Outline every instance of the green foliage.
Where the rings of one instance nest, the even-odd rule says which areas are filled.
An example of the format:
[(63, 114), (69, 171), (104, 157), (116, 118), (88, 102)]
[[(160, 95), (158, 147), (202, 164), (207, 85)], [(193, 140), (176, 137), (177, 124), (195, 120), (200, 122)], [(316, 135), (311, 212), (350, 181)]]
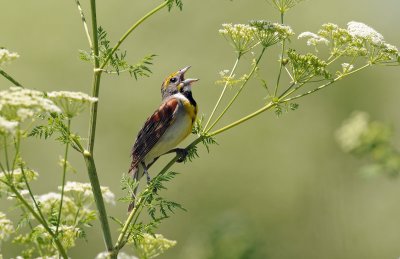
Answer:
[(169, 11), (175, 6), (179, 8), (182, 12), (183, 4), (182, 0), (164, 0), (167, 2), (168, 10)]
[[(108, 34), (103, 27), (100, 26), (98, 29), (99, 45), (99, 61), (102, 65), (109, 57), (108, 66), (109, 70), (105, 70), (106, 73), (110, 73), (120, 75), (120, 73), (127, 72), (137, 80), (141, 77), (149, 77), (152, 72), (149, 66), (153, 65), (153, 61), (156, 56), (155, 54), (151, 54), (144, 57), (138, 62), (135, 64), (129, 64), (126, 59), (127, 55), (127, 51), (122, 51), (118, 49), (113, 53), (113, 49), (110, 45), (110, 41), (108, 38)], [(94, 62), (94, 56), (93, 52), (90, 53), (80, 49), (79, 54), (80, 60)]]
[[(197, 118), (193, 126), (192, 130), (192, 134), (193, 134), (197, 135), (201, 142), (204, 146), (209, 154), (210, 151), (210, 146), (213, 145), (218, 145), (218, 144), (215, 137), (210, 135), (206, 133), (203, 125), (204, 121), (204, 115), (203, 115), (199, 118)], [(190, 161), (190, 162), (199, 157), (198, 150), (196, 145), (192, 145), (187, 151), (188, 151), (188, 156), (187, 154), (186, 160)]]
[[(80, 143), (81, 139), (79, 135), (71, 133), (68, 127), (65, 123), (66, 118), (61, 114), (51, 113), (47, 120), (47, 125), (39, 125), (34, 127), (28, 135), (30, 137), (34, 137), (46, 139), (50, 138), (55, 132), (59, 135), (54, 139), (63, 144), (69, 144), (76, 150), (83, 153), (83, 149)], [(46, 118), (42, 116), (41, 119), (45, 120)]]

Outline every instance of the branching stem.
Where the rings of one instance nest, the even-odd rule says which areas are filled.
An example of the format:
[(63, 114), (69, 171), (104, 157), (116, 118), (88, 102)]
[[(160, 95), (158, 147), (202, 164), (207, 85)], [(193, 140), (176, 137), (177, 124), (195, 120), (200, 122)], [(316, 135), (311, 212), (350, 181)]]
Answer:
[(239, 95), (252, 76), (256, 70), (261, 59), (265, 52), (266, 48), (263, 48), (252, 69), (249, 74), (246, 78), (244, 82), (242, 84), (239, 89), (231, 100), (222, 112), (210, 127), (204, 131), (207, 133), (216, 125), (229, 109), (236, 100)]
[(3, 181), (3, 183), (7, 184), (8, 185), (10, 189), (21, 203), (27, 208), (32, 215), (44, 228), (52, 237), (54, 242), (57, 247), (57, 248), (60, 253), (62, 258), (67, 259), (68, 259), (68, 256), (66, 252), (59, 239), (58, 238), (49, 227), (46, 222), (42, 220), (41, 216), (37, 213), (22, 196), (16, 188), (11, 184), (9, 184)]
[[(285, 38), (282, 42), (282, 45), (280, 59), (280, 65), (278, 77), (277, 76), (277, 81), (274, 93), (274, 97), (276, 97), (278, 90), (283, 67), (283, 60), (285, 49), (285, 45), (286, 41)], [(281, 11), (280, 17), (281, 19), (281, 23), (283, 26), (284, 18), (284, 12)]]
[[(212, 111), (207, 122), (204, 127), (204, 129), (208, 129), (207, 128), (210, 122), (214, 115), (214, 114), (218, 107), (224, 95), (226, 90), (229, 83), (227, 80), (217, 102)], [(238, 56), (232, 68), (229, 76), (229, 80), (232, 77), (235, 71), (241, 56), (242, 55), (238, 55)]]
[(128, 36), (140, 25), (146, 20), (154, 14), (156, 13), (168, 5), (169, 1), (164, 1), (164, 2), (146, 14), (128, 29), (123, 36), (119, 39), (117, 43), (110, 52), (103, 63), (100, 67), (100, 69), (104, 69), (104, 68), (108, 63), (111, 58)]

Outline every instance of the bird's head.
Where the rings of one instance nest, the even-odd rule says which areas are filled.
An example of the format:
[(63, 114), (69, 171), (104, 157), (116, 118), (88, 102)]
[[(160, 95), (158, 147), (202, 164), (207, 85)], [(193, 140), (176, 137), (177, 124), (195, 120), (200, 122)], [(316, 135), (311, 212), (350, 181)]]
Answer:
[(190, 78), (185, 80), (184, 76), (186, 72), (190, 67), (191, 66), (188, 66), (178, 71), (173, 73), (166, 78), (163, 82), (161, 89), (162, 97), (164, 99), (167, 97), (177, 93), (182, 92), (180, 93), (191, 91), (191, 84), (194, 82), (198, 81), (198, 79), (194, 79)]

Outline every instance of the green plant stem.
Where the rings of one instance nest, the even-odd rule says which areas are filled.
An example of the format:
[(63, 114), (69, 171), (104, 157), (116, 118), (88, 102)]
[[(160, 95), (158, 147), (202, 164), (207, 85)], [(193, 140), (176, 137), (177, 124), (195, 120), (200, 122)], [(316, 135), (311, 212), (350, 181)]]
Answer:
[[(92, 96), (98, 98), (99, 94), (99, 90), (101, 77), (101, 70), (98, 70), (99, 66), (99, 59), (98, 36), (97, 29), (96, 6), (96, 0), (91, 0), (91, 12), (92, 24), (93, 42), (94, 64), (94, 68), (92, 88)], [(97, 121), (98, 101), (91, 104), (90, 118), (89, 131), (89, 140), (87, 148), (92, 155), (93, 153), (96, 128)]]
[[(70, 142), (68, 141), (66, 144), (64, 156), (63, 165), (62, 179), (61, 192), (60, 204), (58, 214), (56, 228), (55, 235), (58, 235), (58, 232), (61, 218), (63, 201), (64, 197), (64, 192), (66, 176), (67, 166), (68, 153), (69, 149)], [(70, 134), (71, 123), (71, 119), (69, 118), (68, 117), (67, 128), (68, 134)]]
[(130, 224), (141, 206), (142, 206), (143, 200), (144, 199), (139, 199), (139, 200), (136, 205), (132, 210), (128, 216), (128, 217), (123, 226), (119, 236), (116, 243), (114, 247), (114, 252), (116, 255), (123, 246), (124, 246), (125, 242), (124, 240), (126, 239), (125, 236), (129, 228)]
[(101, 225), (104, 239), (108, 252), (113, 252), (113, 245), (107, 214), (104, 203), (98, 176), (97, 173), (94, 160), (92, 155), (89, 151), (85, 150), (83, 153), (91, 184), (95, 202), (98, 212), (99, 218)]
[[(283, 67), (283, 60), (285, 49), (285, 43), (286, 41), (285, 38), (282, 42), (281, 54), (280, 59), (280, 66), (277, 81), (274, 93), (274, 97), (276, 97), (278, 90)], [(281, 24), (283, 24), (284, 20), (284, 12), (281, 12), (281, 16), (280, 14), (281, 20)]]
[(10, 81), (11, 82), (16, 86), (20, 87), (24, 87), (22, 85), (11, 76), (3, 70), (1, 68), (0, 70), (0, 74)]
[(38, 212), (40, 217), (41, 217), (42, 221), (42, 223), (48, 226), (47, 223), (47, 222), (34, 196), (28, 181), (24, 170), (22, 166), (20, 168), (23, 175), (24, 181), (29, 193), (30, 197), (32, 200), (35, 207)]
[(6, 167), (8, 172), (10, 172), (9, 160), (8, 153), (7, 143), (7, 139), (6, 135), (3, 135), (4, 143), (4, 149), (5, 161)]
[(258, 110), (236, 121), (228, 125), (213, 132), (209, 133), (210, 136), (214, 136), (219, 134), (232, 128), (258, 115), (271, 108), (275, 106), (276, 104), (272, 102), (271, 102), (266, 105)]
[(341, 75), (337, 77), (331, 81), (316, 88), (306, 92), (290, 98), (284, 99), (290, 95), (296, 90), (299, 88), (296, 88), (291, 91), (284, 96), (283, 95), (281, 99), (283, 99), (281, 102), (289, 102), (296, 99), (300, 98), (313, 93), (322, 89), (330, 85), (346, 76), (353, 74), (362, 70), (372, 65), (369, 63), (359, 68), (345, 74)]
[[(101, 191), (101, 189), (93, 157), (94, 148), (98, 106), (98, 102), (94, 102), (91, 106), (90, 117), (88, 151), (86, 149), (83, 154), (92, 188), (92, 191), (96, 205), (103, 234), (105, 244), (107, 251), (112, 252), (113, 248), (113, 244), (105, 207)], [(97, 98), (99, 95), (99, 91), (101, 76), (101, 70), (99, 70), (99, 53), (98, 40), (97, 25), (96, 4), (96, 0), (90, 0), (93, 41), (94, 67), (92, 90), (92, 96)], [(112, 259), (116, 259), (116, 256), (113, 256)]]
[(243, 89), (244, 87), (248, 82), (256, 70), (261, 59), (266, 49), (267, 48), (263, 48), (252, 69), (250, 73), (246, 78), (246, 79), (240, 87), (236, 94), (234, 96), (222, 112), (210, 127), (204, 131), (207, 133), (216, 125), (225, 114), (235, 101)]
[[(124, 239), (125, 240), (127, 240), (130, 236), (126, 236), (127, 232), (132, 221), (143, 206), (144, 200), (140, 199), (137, 204), (134, 208), (130, 213), (122, 228), (122, 229), (115, 246), (114, 247), (114, 253), (116, 253), (122, 248), (125, 243)], [(176, 163), (176, 162), (179, 158), (180, 157), (176, 155), (176, 156), (172, 158), (168, 164), (164, 166), (164, 168), (158, 173), (156, 177), (159, 175), (166, 173), (172, 165)], [(202, 136), (198, 136), (193, 142), (186, 147), (186, 151), (192, 148), (202, 141), (205, 138)]]
[(91, 49), (93, 49), (93, 46), (89, 31), (86, 21), (84, 13), (82, 8), (81, 7), (79, 0), (75, 0), (77, 7), (79, 11), (84, 28), (86, 37), (87, 37), (88, 42)]
[(68, 256), (66, 252), (59, 239), (58, 238), (48, 226), (46, 222), (41, 219), (41, 218), (35, 211), (21, 195), (16, 188), (12, 185), (7, 184), (10, 188), (11, 190), (25, 207), (27, 208), (32, 215), (44, 228), (52, 237), (59, 252), (64, 259), (68, 259)]
[(100, 68), (102, 70), (107, 65), (113, 54), (117, 51), (120, 46), (129, 35), (140, 25), (146, 20), (154, 14), (156, 13), (168, 5), (169, 1), (164, 1), (164, 2), (146, 14), (128, 29), (125, 33), (118, 41), (111, 51), (107, 56)]
[[(207, 128), (210, 122), (213, 117), (215, 112), (219, 105), (224, 95), (228, 85), (229, 81), (226, 81), (226, 82), (217, 102), (212, 111), (208, 120), (207, 121), (206, 126), (205, 124), (204, 129), (208, 129)], [(238, 56), (234, 64), (230, 74), (229, 77), (230, 78), (232, 77), (236, 69), (238, 63), (240, 59), (241, 55), (238, 55)]]
[[(90, 116), (89, 133), (88, 151), (84, 151), (83, 153), (92, 187), (92, 189), (100, 220), (102, 226), (103, 234), (107, 249), (111, 254), (111, 258), (116, 258), (118, 253), (113, 253), (113, 245), (106, 212), (98, 178), (93, 157), (98, 107), (98, 102), (94, 102), (91, 106)], [(127, 37), (141, 24), (151, 16), (168, 5), (168, 1), (164, 2), (152, 10), (135, 23), (120, 39), (106, 58), (100, 67), (99, 60), (99, 55), (96, 10), (96, 0), (91, 0), (91, 15), (93, 39), (94, 67), (92, 90), (92, 97), (99, 97), (99, 92), (102, 70), (108, 63), (112, 56)]]

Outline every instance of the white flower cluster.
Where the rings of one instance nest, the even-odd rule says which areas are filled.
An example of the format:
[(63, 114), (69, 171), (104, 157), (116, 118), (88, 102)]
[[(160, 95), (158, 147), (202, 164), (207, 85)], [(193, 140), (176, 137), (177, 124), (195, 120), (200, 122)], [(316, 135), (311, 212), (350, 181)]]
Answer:
[(153, 258), (161, 254), (171, 247), (175, 246), (177, 242), (175, 241), (164, 238), (161, 234), (149, 235), (151, 234), (144, 234), (141, 240), (140, 239), (138, 243), (136, 246), (139, 258)]
[(9, 50), (2, 48), (0, 48), (0, 66), (16, 59), (19, 58), (19, 57), (18, 53), (14, 52), (10, 52)]
[(27, 119), (32, 118), (36, 115), (46, 112), (51, 112), (60, 113), (61, 111), (50, 99), (46, 98), (42, 92), (34, 90), (18, 87), (11, 87), (6, 90), (0, 91), (0, 114), (6, 121), (0, 121), (0, 128), (4, 132), (13, 132), (17, 126), (14, 122), (21, 122)]
[(236, 24), (226, 23), (221, 25), (223, 28), (219, 30), (219, 33), (223, 35), (233, 46), (240, 55), (245, 53), (249, 51), (257, 42), (254, 41), (255, 34), (257, 29), (252, 26), (245, 24)]
[(97, 102), (99, 98), (92, 97), (86, 94), (81, 92), (61, 91), (54, 91), (49, 93), (48, 91), (47, 96), (57, 104), (62, 110), (65, 115), (69, 118), (75, 117), (85, 108), (85, 104)]
[(49, 98), (54, 99), (68, 99), (72, 101), (77, 101), (84, 102), (93, 103), (98, 101), (98, 98), (92, 97), (88, 95), (85, 93), (80, 92), (62, 91), (54, 91), (52, 92), (48, 92), (47, 94)]
[(7, 219), (5, 214), (1, 212), (0, 213), (0, 245), (2, 240), (3, 241), (7, 240), (12, 233), (14, 233), (14, 228), (11, 220)]
[(302, 32), (298, 37), (298, 39), (304, 38), (308, 38), (307, 41), (307, 45), (310, 46), (316, 46), (319, 44), (323, 44), (327, 45), (329, 44), (329, 40), (321, 36), (311, 32)]
[(363, 23), (359, 22), (352, 21), (347, 24), (347, 29), (350, 35), (354, 37), (359, 37), (365, 39), (371, 40), (373, 44), (378, 45), (382, 45), (384, 42), (384, 37), (379, 33), (375, 30), (369, 26)]
[(352, 21), (347, 24), (347, 31), (353, 38), (362, 42), (367, 42), (374, 46), (370, 51), (373, 54), (371, 59), (371, 63), (375, 63), (384, 62), (399, 58), (399, 51), (397, 47), (393, 45), (386, 43), (383, 36), (375, 30), (369, 26), (363, 23), (359, 22)]
[(354, 67), (355, 66), (348, 63), (343, 63), (341, 64), (343, 72), (343, 73), (347, 73), (351, 71), (351, 69), (352, 71)]
[[(92, 187), (91, 187), (90, 183), (86, 183), (74, 182), (69, 181), (65, 184), (64, 188), (64, 192), (67, 193), (71, 193), (76, 195), (85, 199), (90, 198), (88, 199), (93, 199)], [(115, 203), (115, 196), (108, 187), (101, 186), (101, 191), (105, 202), (110, 203), (114, 205)], [(58, 186), (58, 189), (60, 190), (63, 188), (60, 186)]]
[(341, 126), (336, 133), (336, 137), (340, 145), (345, 152), (350, 152), (359, 147), (362, 141), (361, 138), (368, 130), (369, 116), (366, 112), (354, 112), (349, 119), (345, 120)]
[(18, 122), (14, 121), (10, 121), (1, 116), (0, 117), (0, 134), (5, 135), (14, 135), (19, 124)]

